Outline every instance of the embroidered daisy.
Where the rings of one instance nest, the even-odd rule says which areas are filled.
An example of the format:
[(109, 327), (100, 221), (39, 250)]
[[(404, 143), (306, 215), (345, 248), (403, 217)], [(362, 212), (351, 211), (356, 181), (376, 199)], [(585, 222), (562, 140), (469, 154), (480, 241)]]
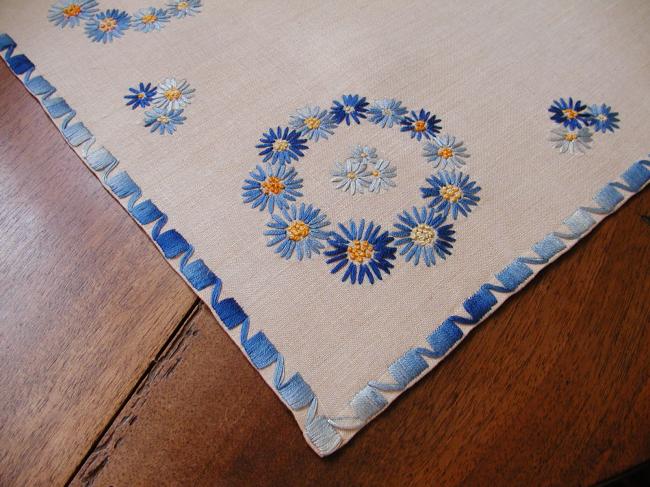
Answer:
[(433, 137), (440, 132), (441, 127), (438, 123), (442, 121), (436, 118), (436, 115), (432, 115), (423, 109), (418, 113), (411, 111), (411, 116), (404, 116), (400, 122), (402, 126), (400, 129), (403, 132), (410, 132), (411, 138), (416, 138), (419, 142), (423, 136), (427, 139)]
[(369, 174), (366, 170), (367, 166), (366, 164), (355, 159), (347, 159), (344, 163), (336, 162), (336, 168), (332, 173), (332, 177), (331, 181), (335, 184), (335, 189), (341, 189), (345, 192), (348, 191), (353, 195), (357, 193), (363, 193), (363, 188), (367, 187), (370, 183)]
[(167, 4), (170, 14), (178, 18), (182, 18), (188, 16), (192, 16), (196, 14), (200, 13), (201, 4), (201, 0), (173, 0)]
[(75, 27), (80, 24), (80, 20), (89, 20), (97, 11), (97, 1), (93, 0), (60, 0), (51, 6), (48, 13), (48, 20), (57, 26), (64, 28), (68, 26)]
[(599, 132), (606, 133), (608, 130), (614, 133), (614, 129), (619, 129), (618, 122), (620, 121), (618, 117), (618, 112), (612, 112), (611, 107), (603, 103), (601, 106), (595, 104), (590, 106), (588, 110), (590, 115), (590, 126), (593, 127), (595, 132)]
[(151, 127), (151, 133), (157, 131), (162, 135), (167, 134), (172, 134), (176, 131), (176, 127), (183, 124), (187, 117), (182, 116), (183, 109), (173, 110), (157, 107), (155, 107), (150, 111), (145, 112), (145, 127)]
[(401, 106), (401, 102), (394, 99), (382, 99), (374, 102), (369, 109), (370, 119), (371, 122), (380, 126), (383, 128), (390, 128), (395, 124), (399, 124), (404, 116), (408, 111), (406, 107)]
[(124, 35), (124, 32), (130, 27), (131, 18), (129, 14), (123, 11), (119, 11), (116, 9), (109, 9), (104, 12), (100, 12), (86, 22), (85, 27), (86, 35), (94, 42), (101, 42), (103, 43), (112, 42), (114, 38), (118, 38)]
[(406, 262), (413, 262), (414, 267), (418, 265), (421, 257), (424, 258), (425, 265), (429, 267), (436, 264), (436, 255), (442, 259), (451, 254), (452, 245), (455, 240), (453, 236), (454, 232), (452, 224), (443, 225), (445, 218), (442, 214), (436, 214), (433, 209), (423, 207), (419, 210), (414, 206), (411, 213), (405, 211), (397, 217), (399, 221), (393, 225), (398, 230), (391, 232), (395, 240), (394, 245), (401, 247), (400, 255), (405, 256)]
[(258, 208), (262, 211), (267, 208), (269, 213), (273, 213), (276, 207), (281, 209), (288, 208), (288, 202), (294, 202), (297, 197), (304, 196), (298, 191), (302, 186), (302, 179), (298, 179), (296, 170), (285, 165), (270, 166), (268, 163), (265, 169), (258, 165), (255, 170), (249, 173), (251, 178), (244, 181), (242, 196), (245, 204), (252, 203), (252, 208)]
[(380, 193), (382, 189), (387, 191), (389, 187), (396, 187), (396, 183), (392, 181), (396, 176), (396, 168), (390, 166), (390, 162), (385, 160), (380, 159), (374, 161), (367, 167), (369, 184), (368, 188), (371, 193)]
[(326, 110), (321, 110), (319, 107), (308, 106), (296, 111), (294, 115), (290, 117), (289, 126), (310, 140), (318, 141), (320, 137), (327, 139), (328, 135), (332, 135), (333, 131), (336, 126), (332, 115)]
[(353, 149), (351, 154), (351, 158), (363, 163), (367, 164), (376, 159), (377, 159), (377, 153), (375, 148), (368, 146), (356, 145)]
[(465, 216), (471, 211), (471, 207), (476, 205), (480, 199), (477, 195), (481, 188), (473, 181), (469, 181), (469, 176), (459, 172), (442, 170), (426, 179), (430, 186), (421, 188), (422, 197), (426, 199), (432, 198), (428, 203), (429, 207), (442, 214), (445, 219), (450, 212), (453, 218), (457, 219), (459, 213)]
[(151, 88), (151, 83), (147, 83), (146, 87), (144, 83), (140, 82), (138, 88), (129, 88), (130, 93), (132, 94), (124, 96), (125, 100), (129, 100), (125, 105), (130, 106), (134, 110), (140, 107), (146, 107), (150, 105), (153, 98), (156, 93), (156, 87)]
[(590, 119), (590, 114), (585, 110), (587, 106), (582, 104), (580, 100), (574, 101), (571, 96), (567, 101), (562, 98), (553, 101), (553, 104), (549, 107), (548, 111), (552, 114), (550, 118), (557, 123), (561, 124), (570, 129), (577, 129), (581, 128), (583, 124), (588, 126)]
[(352, 284), (363, 284), (365, 277), (373, 285), (376, 279), (382, 280), (382, 273), (389, 274), (394, 265), (390, 261), (395, 259), (396, 248), (390, 245), (394, 239), (390, 236), (388, 231), (381, 233), (381, 226), (372, 222), (366, 227), (363, 218), (358, 225), (351, 219), (347, 226), (340, 224), (338, 226), (340, 232), (332, 231), (328, 240), (330, 246), (323, 254), (328, 257), (326, 264), (334, 264), (330, 272), (334, 274), (345, 268), (341, 281), (345, 282), (349, 279)]
[(446, 169), (448, 165), (457, 168), (459, 168), (466, 163), (463, 159), (470, 156), (465, 147), (463, 141), (457, 140), (453, 135), (435, 136), (432, 141), (425, 144), (423, 154), (427, 161), (432, 163), (435, 169), (441, 166), (442, 169)]
[(174, 78), (167, 78), (158, 85), (156, 94), (153, 100), (154, 105), (161, 108), (166, 108), (172, 110), (183, 108), (189, 104), (194, 95), (195, 90), (191, 88), (189, 83), (185, 80), (177, 80)]
[(571, 154), (580, 153), (584, 153), (591, 148), (590, 144), (592, 141), (592, 132), (588, 127), (584, 127), (576, 131), (570, 130), (563, 127), (551, 130), (551, 135), (548, 139), (554, 143), (554, 147), (560, 149), (560, 153), (564, 153), (568, 152)]
[(358, 95), (342, 95), (342, 102), (335, 100), (330, 110), (330, 112), (334, 118), (335, 123), (339, 124), (345, 121), (346, 125), (350, 125), (350, 119), (360, 125), (360, 119), (365, 119), (366, 117), (368, 103), (365, 97), (361, 97)]
[(271, 127), (268, 132), (264, 133), (260, 140), (261, 144), (257, 144), (255, 147), (261, 150), (258, 155), (263, 156), (263, 162), (271, 161), (271, 165), (277, 163), (282, 164), (290, 164), (292, 160), (297, 160), (304, 155), (303, 151), (309, 148), (305, 145), (306, 139), (301, 138), (297, 131), (286, 128), (277, 127), (277, 132)]
[(277, 246), (275, 252), (285, 259), (290, 259), (295, 254), (300, 262), (304, 257), (311, 258), (313, 253), (318, 255), (325, 246), (323, 242), (327, 240), (330, 233), (322, 229), (330, 224), (325, 214), (321, 214), (319, 209), (315, 208), (311, 205), (306, 206), (303, 202), (298, 209), (294, 203), (290, 208), (282, 208), (282, 215), (276, 214), (271, 215), (272, 220), (266, 224), (271, 229), (265, 231), (264, 235), (270, 237), (267, 246)]
[(135, 30), (147, 33), (155, 30), (160, 31), (164, 25), (170, 21), (169, 13), (164, 9), (157, 9), (153, 7), (142, 9), (134, 14), (132, 25)]

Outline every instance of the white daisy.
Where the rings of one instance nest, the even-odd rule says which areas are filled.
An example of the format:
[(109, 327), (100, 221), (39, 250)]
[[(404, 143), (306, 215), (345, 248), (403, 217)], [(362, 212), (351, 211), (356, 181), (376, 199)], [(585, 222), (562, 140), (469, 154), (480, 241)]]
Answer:
[(174, 110), (182, 108), (189, 104), (195, 90), (190, 87), (189, 83), (185, 80), (177, 80), (174, 78), (168, 78), (158, 85), (156, 94), (152, 102), (159, 107)]
[(368, 187), (370, 183), (369, 174), (367, 171), (367, 164), (355, 159), (347, 159), (344, 163), (336, 162), (336, 170), (332, 172), (333, 176), (331, 180), (335, 185), (336, 189), (341, 189), (345, 192), (348, 191), (353, 195), (357, 193), (363, 193), (363, 188)]
[(466, 163), (463, 159), (470, 156), (462, 140), (456, 140), (456, 137), (448, 135), (434, 137), (432, 142), (425, 143), (423, 154), (427, 161), (432, 163), (435, 168), (441, 167), (441, 169), (446, 169), (448, 165), (454, 168), (459, 168)]
[(560, 149), (561, 154), (568, 152), (571, 154), (580, 153), (584, 153), (591, 148), (590, 144), (592, 141), (592, 131), (587, 127), (583, 127), (576, 131), (575, 131), (563, 127), (551, 130), (551, 135), (548, 139), (554, 143), (554, 147)]
[(351, 158), (356, 160), (362, 163), (367, 164), (376, 159), (377, 159), (377, 154), (376, 149), (368, 146), (357, 145), (352, 151)]

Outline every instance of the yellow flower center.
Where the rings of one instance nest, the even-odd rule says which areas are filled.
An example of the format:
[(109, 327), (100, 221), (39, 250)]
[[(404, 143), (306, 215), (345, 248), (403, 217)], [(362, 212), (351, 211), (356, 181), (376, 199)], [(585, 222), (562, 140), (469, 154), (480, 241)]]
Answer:
[(450, 184), (448, 184), (440, 188), (440, 195), (446, 200), (452, 202), (457, 202), (462, 198), (463, 194), (462, 190), (457, 186)]
[(152, 14), (148, 14), (143, 16), (142, 16), (141, 20), (143, 24), (148, 24), (156, 22), (158, 19), (156, 15)]
[(138, 93), (137, 96), (138, 99), (143, 99), (145, 98), (145, 94), (141, 92), (142, 93)]
[(81, 9), (80, 5), (72, 3), (64, 8), (62, 11), (63, 15), (68, 18), (77, 16), (81, 13)]
[(431, 245), (434, 241), (436, 234), (435, 229), (429, 225), (425, 224), (420, 224), (413, 228), (410, 234), (410, 238), (416, 245), (423, 246)]
[(307, 127), (311, 130), (313, 130), (319, 128), (321, 123), (321, 120), (315, 117), (307, 117), (304, 122)]
[(354, 108), (353, 106), (345, 105), (343, 109), (345, 113), (351, 114), (354, 110)]
[(310, 232), (309, 226), (300, 220), (295, 220), (290, 223), (286, 231), (289, 239), (293, 241), (298, 241), (302, 240), (308, 236)]
[(164, 115), (160, 115), (157, 119), (158, 122), (162, 124), (167, 124), (170, 122), (170, 118), (168, 116)]
[(574, 119), (578, 116), (578, 112), (572, 109), (568, 108), (566, 109), (564, 109), (563, 112), (567, 119)]
[(603, 114), (598, 114), (596, 118), (600, 121), (602, 122), (607, 121), (607, 115)]
[(357, 178), (357, 174), (355, 172), (351, 171), (347, 173), (347, 178), (351, 180), (353, 180)]
[(277, 152), (281, 152), (286, 151), (289, 147), (289, 142), (285, 140), (281, 139), (278, 139), (273, 142), (273, 150)]
[(277, 195), (281, 193), (285, 188), (284, 183), (278, 178), (274, 176), (269, 176), (266, 180), (261, 183), (262, 191), (265, 194), (272, 194)]
[(163, 96), (169, 101), (174, 101), (179, 99), (182, 95), (181, 91), (177, 88), (170, 88), (163, 93)]
[(379, 177), (381, 173), (380, 172), (379, 170), (375, 169), (371, 172), (371, 175), (375, 177)]
[(372, 258), (374, 248), (372, 244), (365, 240), (353, 240), (348, 247), (347, 251), (348, 257), (352, 261), (360, 264)]
[(117, 27), (117, 22), (114, 18), (108, 17), (100, 21), (99, 28), (102, 32), (109, 32), (113, 30)]
[(438, 156), (439, 156), (445, 159), (448, 159), (453, 156), (454, 153), (452, 149), (448, 147), (441, 147), (437, 152)]
[(567, 141), (571, 142), (576, 140), (577, 138), (577, 134), (573, 132), (569, 132), (564, 135), (564, 139)]
[(392, 110), (388, 108), (384, 108), (383, 110), (382, 108), (382, 114), (385, 116), (391, 116), (393, 114)]
[(184, 10), (188, 8), (189, 6), (188, 2), (184, 1), (180, 1), (176, 6), (177, 10)]
[(416, 132), (421, 132), (425, 131), (426, 127), (426, 122), (422, 120), (418, 120), (413, 123), (413, 127)]

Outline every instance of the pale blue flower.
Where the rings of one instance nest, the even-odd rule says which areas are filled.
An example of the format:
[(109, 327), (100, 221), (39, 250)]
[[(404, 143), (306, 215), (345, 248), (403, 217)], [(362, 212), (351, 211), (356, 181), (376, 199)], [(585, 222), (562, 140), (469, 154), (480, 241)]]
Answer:
[(96, 0), (60, 0), (50, 7), (48, 14), (48, 20), (57, 26), (64, 28), (68, 26), (75, 27), (80, 24), (80, 20), (89, 20), (98, 11), (97, 6), (98, 4)]
[(201, 0), (172, 0), (166, 5), (170, 8), (168, 10), (170, 14), (178, 18), (183, 18), (187, 16), (192, 16), (196, 14), (200, 13), (201, 4)]
[(386, 190), (390, 187), (396, 187), (396, 183), (392, 180), (397, 176), (396, 168), (390, 166), (390, 162), (386, 160), (378, 159), (368, 165), (367, 168), (369, 184), (368, 188), (371, 193), (380, 193), (382, 189)]
[(377, 159), (377, 152), (375, 148), (368, 146), (357, 145), (353, 149), (351, 154), (351, 158), (356, 160), (362, 163), (367, 164), (376, 159)]
[(327, 139), (328, 135), (332, 135), (334, 129), (337, 125), (334, 121), (333, 115), (326, 110), (322, 110), (317, 106), (307, 106), (296, 111), (294, 115), (290, 117), (289, 126), (298, 132), (303, 136), (310, 140), (318, 141), (320, 137)]
[(366, 164), (356, 159), (347, 159), (344, 163), (336, 162), (336, 169), (332, 173), (333, 176), (331, 180), (335, 185), (335, 189), (341, 189), (345, 192), (348, 191), (353, 195), (357, 193), (363, 193), (363, 189), (369, 186), (370, 182)]
[(463, 142), (450, 135), (435, 136), (432, 141), (425, 143), (423, 154), (427, 161), (431, 162), (435, 168), (446, 169), (448, 165), (454, 168), (459, 168), (466, 163), (464, 159), (470, 156)]
[(134, 14), (132, 24), (134, 29), (143, 32), (148, 33), (155, 30), (160, 31), (164, 25), (170, 21), (170, 17), (167, 10), (153, 7), (142, 9)]
[(399, 124), (402, 120), (403, 116), (408, 112), (407, 108), (402, 106), (400, 101), (393, 99), (382, 99), (374, 102), (369, 109), (370, 121), (384, 128), (390, 128), (395, 124)]
[(176, 127), (183, 124), (187, 117), (182, 116), (183, 109), (173, 110), (163, 108), (155, 107), (150, 111), (145, 112), (145, 127), (151, 127), (151, 133), (158, 131), (160, 135), (172, 134), (176, 131)]
[(313, 254), (319, 254), (325, 246), (323, 242), (327, 240), (329, 232), (322, 230), (330, 224), (325, 215), (311, 205), (306, 206), (303, 202), (298, 208), (294, 203), (288, 208), (281, 208), (282, 216), (276, 213), (271, 216), (272, 220), (267, 223), (269, 230), (264, 231), (264, 235), (270, 237), (267, 246), (278, 246), (275, 250), (282, 258), (289, 259), (294, 255), (300, 262), (304, 257), (311, 258)]

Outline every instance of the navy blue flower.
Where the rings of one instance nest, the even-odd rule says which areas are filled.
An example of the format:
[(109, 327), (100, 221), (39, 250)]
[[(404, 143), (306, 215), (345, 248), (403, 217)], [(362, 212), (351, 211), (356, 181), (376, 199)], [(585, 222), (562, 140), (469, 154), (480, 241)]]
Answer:
[(307, 149), (306, 139), (300, 138), (299, 132), (285, 128), (278, 127), (276, 132), (272, 127), (268, 132), (263, 134), (263, 136), (260, 140), (261, 144), (256, 145), (255, 147), (263, 150), (258, 155), (263, 156), (263, 162), (271, 161), (271, 165), (277, 163), (282, 164), (290, 164), (292, 160), (297, 160), (304, 155), (303, 151)]
[(48, 20), (58, 27), (65, 28), (66, 26), (75, 27), (79, 24), (81, 20), (88, 20), (96, 13), (98, 4), (96, 0), (60, 0), (50, 7), (48, 14)]
[(267, 208), (269, 213), (273, 213), (276, 207), (282, 209), (287, 208), (290, 202), (295, 201), (297, 197), (303, 196), (298, 190), (302, 187), (302, 179), (296, 179), (297, 173), (294, 168), (283, 165), (271, 166), (267, 164), (265, 169), (258, 165), (254, 171), (250, 172), (251, 179), (246, 179), (242, 188), (244, 192), (242, 194), (245, 203), (252, 203), (252, 208), (258, 208), (262, 211)]
[(360, 119), (365, 119), (366, 117), (368, 103), (365, 97), (361, 97), (358, 95), (342, 95), (342, 103), (334, 99), (330, 112), (334, 118), (334, 122), (338, 124), (345, 121), (348, 126), (351, 124), (350, 119), (360, 125)]
[(429, 207), (442, 214), (446, 218), (450, 211), (454, 220), (457, 219), (459, 213), (465, 216), (471, 211), (471, 207), (476, 205), (480, 199), (477, 195), (481, 188), (473, 181), (469, 181), (469, 176), (459, 172), (442, 170), (426, 179), (430, 186), (421, 188), (422, 198), (433, 198), (428, 203)]
[(147, 83), (146, 87), (144, 83), (140, 82), (138, 88), (129, 88), (129, 90), (132, 94), (124, 96), (125, 99), (130, 100), (125, 104), (130, 107), (134, 110), (140, 107), (146, 107), (150, 105), (153, 98), (156, 93), (156, 87), (151, 88), (151, 83)]
[(363, 284), (365, 277), (373, 285), (376, 279), (382, 280), (382, 272), (390, 275), (390, 269), (395, 266), (390, 261), (395, 259), (396, 248), (390, 245), (393, 240), (388, 231), (381, 233), (381, 226), (371, 222), (366, 228), (363, 218), (358, 225), (352, 219), (347, 226), (339, 224), (340, 233), (334, 231), (330, 233), (330, 237), (328, 241), (330, 248), (323, 253), (328, 257), (326, 264), (333, 264), (331, 271), (332, 275), (345, 268), (341, 281), (344, 282), (349, 279), (352, 284)]
[(428, 267), (436, 264), (436, 254), (443, 260), (449, 255), (456, 238), (452, 237), (455, 232), (452, 224), (442, 225), (445, 221), (444, 215), (435, 213), (433, 209), (423, 207), (419, 210), (414, 206), (411, 213), (405, 210), (402, 214), (398, 215), (399, 222), (393, 224), (397, 230), (392, 232), (396, 246), (401, 247), (400, 255), (405, 256), (406, 262), (413, 261), (413, 265), (418, 266), (421, 257), (424, 257), (424, 262)]
[(419, 142), (423, 136), (428, 140), (429, 138), (433, 137), (441, 131), (440, 119), (437, 119), (435, 114), (433, 115), (423, 109), (418, 113), (411, 111), (411, 116), (404, 116), (400, 122), (402, 126), (400, 129), (403, 132), (410, 132), (411, 138), (416, 138)]
[(370, 119), (371, 122), (380, 126), (383, 128), (391, 128), (393, 124), (400, 123), (403, 117), (407, 112), (407, 108), (402, 106), (400, 101), (393, 99), (383, 99), (375, 101), (369, 109)]
[(322, 230), (331, 223), (326, 218), (326, 214), (321, 214), (319, 209), (315, 208), (311, 205), (306, 206), (303, 202), (298, 209), (294, 203), (290, 208), (282, 208), (282, 215), (272, 214), (272, 220), (266, 224), (270, 229), (263, 233), (270, 238), (266, 246), (278, 246), (275, 250), (282, 258), (289, 259), (295, 254), (300, 262), (304, 257), (311, 258), (313, 253), (318, 255), (324, 247), (323, 241), (327, 239), (329, 232)]
[(183, 124), (187, 117), (182, 116), (183, 109), (173, 110), (155, 107), (150, 111), (145, 112), (145, 127), (151, 127), (151, 133), (158, 131), (160, 135), (172, 134), (176, 131), (176, 127)]
[(131, 17), (127, 12), (114, 9), (109, 9), (104, 12), (100, 12), (86, 22), (85, 29), (86, 35), (94, 42), (100, 42), (104, 43), (111, 42), (115, 38), (123, 36), (125, 31), (129, 28), (131, 21)]
[(567, 102), (564, 98), (562, 98), (553, 101), (553, 104), (549, 107), (548, 111), (552, 114), (550, 118), (557, 123), (565, 126), (572, 130), (578, 129), (585, 125), (589, 125), (590, 119), (590, 114), (584, 110), (588, 107), (579, 100), (575, 101), (570, 96)]
[(612, 112), (611, 107), (603, 103), (601, 106), (594, 104), (589, 107), (590, 121), (589, 125), (593, 128), (595, 132), (607, 133), (607, 130), (614, 132), (614, 130), (619, 128), (618, 122), (620, 121), (618, 117), (618, 112)]

